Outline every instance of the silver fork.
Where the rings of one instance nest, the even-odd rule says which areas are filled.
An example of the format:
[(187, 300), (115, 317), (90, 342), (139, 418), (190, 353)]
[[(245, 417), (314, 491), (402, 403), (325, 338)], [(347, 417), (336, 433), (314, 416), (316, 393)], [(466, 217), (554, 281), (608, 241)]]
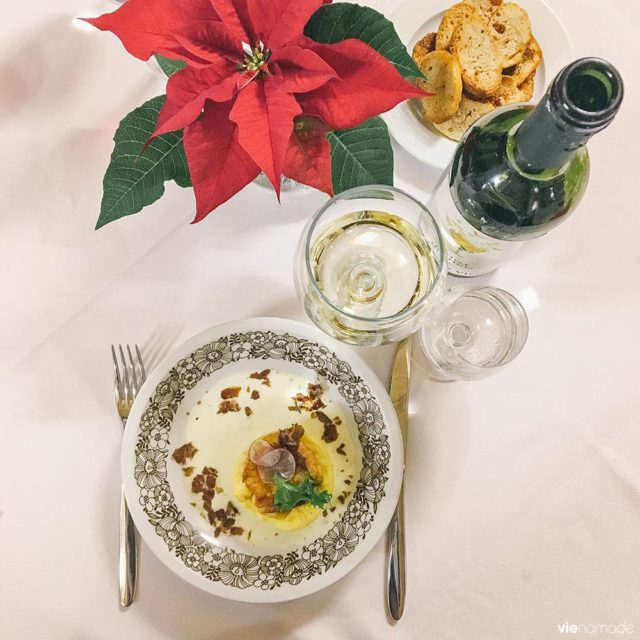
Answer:
[[(115, 396), (117, 409), (124, 429), (135, 398), (146, 378), (144, 366), (138, 345), (134, 345), (135, 358), (129, 345), (126, 345), (127, 361), (122, 345), (117, 346), (120, 358), (119, 363), (115, 348), (112, 344), (111, 349), (113, 360), (115, 383)], [(128, 607), (133, 601), (136, 589), (138, 560), (136, 531), (126, 501), (123, 486), (121, 492), (119, 547), (119, 585), (121, 606)]]

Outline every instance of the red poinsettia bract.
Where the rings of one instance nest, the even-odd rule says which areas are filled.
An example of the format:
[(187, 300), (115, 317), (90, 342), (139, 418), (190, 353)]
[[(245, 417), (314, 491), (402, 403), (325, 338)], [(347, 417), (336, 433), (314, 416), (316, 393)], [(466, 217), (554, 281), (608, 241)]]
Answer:
[(320, 44), (304, 36), (303, 29), (313, 13), (328, 0), (128, 0), (116, 11), (88, 21), (99, 29), (115, 33), (132, 55), (145, 60), (156, 54), (183, 61), (188, 65), (168, 79), (165, 102), (152, 137), (183, 128), (185, 151), (196, 199), (198, 222), (264, 171), (279, 196), (282, 175), (332, 194), (330, 145), (326, 138), (327, 130), (353, 127), (407, 99), (425, 94), (404, 79), (387, 59), (359, 39), (350, 39), (334, 44)]

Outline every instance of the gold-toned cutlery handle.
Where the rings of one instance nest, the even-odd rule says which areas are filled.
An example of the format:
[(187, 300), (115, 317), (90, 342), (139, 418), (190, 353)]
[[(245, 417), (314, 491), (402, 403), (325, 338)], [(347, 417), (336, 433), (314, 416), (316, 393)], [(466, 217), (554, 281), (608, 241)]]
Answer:
[(405, 544), (404, 521), (403, 491), (402, 491), (388, 530), (388, 555), (387, 578), (387, 607), (392, 618), (396, 621), (400, 619), (404, 611), (406, 587), (406, 557)]
[(120, 523), (119, 546), (119, 576), (120, 602), (122, 607), (128, 607), (133, 601), (136, 589), (137, 575), (137, 547), (136, 530), (128, 509), (124, 492), (124, 486), (121, 490)]

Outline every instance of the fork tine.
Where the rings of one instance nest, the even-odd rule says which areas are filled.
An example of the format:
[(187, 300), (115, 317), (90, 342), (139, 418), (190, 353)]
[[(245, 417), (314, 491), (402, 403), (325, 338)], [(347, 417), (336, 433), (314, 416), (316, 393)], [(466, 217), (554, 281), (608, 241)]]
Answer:
[(127, 343), (126, 348), (131, 368), (132, 392), (134, 398), (137, 394), (141, 385), (138, 380), (138, 374), (136, 364), (135, 364), (130, 346)]
[(114, 345), (111, 345), (111, 349), (113, 361), (114, 374), (115, 382), (116, 402), (119, 403), (124, 395), (124, 392), (121, 378), (119, 368), (116, 352)]
[(135, 348), (135, 349), (139, 366), (141, 374), (141, 379), (143, 383), (146, 381), (146, 374), (141, 354), (137, 344), (136, 343)]
[(124, 397), (125, 395), (125, 401), (128, 405), (132, 400), (131, 391), (131, 385), (130, 380), (129, 373), (122, 345), (119, 345), (119, 349), (120, 357), (123, 369), (124, 386), (125, 390)]

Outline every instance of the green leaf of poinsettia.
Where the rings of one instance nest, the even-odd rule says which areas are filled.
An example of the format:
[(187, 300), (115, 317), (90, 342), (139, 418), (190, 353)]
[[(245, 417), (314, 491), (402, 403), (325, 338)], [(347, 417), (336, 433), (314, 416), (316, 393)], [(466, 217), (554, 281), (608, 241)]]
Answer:
[(393, 185), (393, 152), (387, 127), (384, 121), (379, 117), (374, 117), (355, 128), (333, 131), (326, 134), (331, 146), (332, 180), (334, 192), (337, 194), (356, 186), (376, 184)]
[(386, 18), (380, 13), (371, 8), (349, 3), (335, 3), (325, 5), (318, 9), (309, 20), (304, 31), (305, 35), (320, 43), (331, 44), (350, 38), (356, 38), (366, 43), (388, 59), (405, 78), (423, 77), (421, 73), (415, 64), (396, 32), (393, 23)]
[(114, 136), (115, 146), (103, 182), (103, 194), (100, 215), (96, 225), (96, 229), (122, 217), (137, 213), (144, 207), (160, 198), (164, 192), (164, 181), (173, 180), (181, 187), (190, 187), (191, 183), (183, 146), (181, 131), (165, 134), (155, 138), (143, 152), (143, 146), (155, 128), (159, 112), (165, 100), (165, 95), (150, 100), (128, 114), (121, 122)]
[(183, 61), (170, 59), (160, 55), (155, 55), (155, 58), (158, 64), (164, 73), (169, 77), (186, 66), (186, 63)]

